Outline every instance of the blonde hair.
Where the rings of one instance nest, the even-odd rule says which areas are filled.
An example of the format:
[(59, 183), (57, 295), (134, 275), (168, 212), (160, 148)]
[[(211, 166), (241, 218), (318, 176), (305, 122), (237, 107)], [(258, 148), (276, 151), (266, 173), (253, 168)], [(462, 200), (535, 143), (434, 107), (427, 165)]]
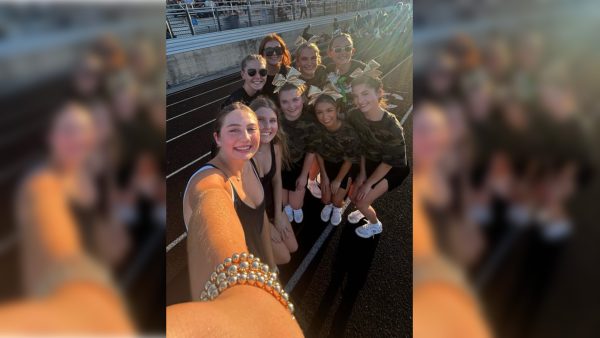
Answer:
[(295, 52), (295, 62), (298, 67), (298, 62), (301, 53), (304, 49), (309, 48), (315, 51), (317, 58), (317, 64), (319, 65), (321, 64), (321, 60), (320, 51), (317, 45), (313, 43), (310, 43), (306, 42), (298, 46), (298, 47)]

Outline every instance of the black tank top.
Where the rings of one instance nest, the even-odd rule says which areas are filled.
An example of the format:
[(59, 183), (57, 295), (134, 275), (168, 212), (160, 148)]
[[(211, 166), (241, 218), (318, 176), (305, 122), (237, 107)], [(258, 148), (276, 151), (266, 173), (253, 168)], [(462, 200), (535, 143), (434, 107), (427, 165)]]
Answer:
[[(262, 239), (263, 226), (265, 209), (265, 197), (260, 204), (253, 208), (244, 203), (242, 199), (239, 196), (234, 185), (230, 182), (233, 191), (234, 199), (234, 208), (243, 228), (246, 242), (249, 252), (259, 257), (272, 267), (275, 262), (267, 262), (267, 252), (268, 248)], [(206, 166), (211, 166), (221, 171), (227, 178), (227, 176), (223, 170), (212, 164), (206, 164)], [(260, 179), (255, 166), (253, 162), (251, 162), (255, 175)]]
[[(262, 177), (259, 177), (264, 191), (264, 197), (266, 213), (270, 220), (274, 220), (274, 200), (273, 187), (272, 180), (275, 175), (276, 171), (276, 163), (274, 147), (273, 143), (270, 144), (271, 158), (271, 166), (269, 172)], [(253, 166), (256, 168), (254, 161), (252, 158)]]

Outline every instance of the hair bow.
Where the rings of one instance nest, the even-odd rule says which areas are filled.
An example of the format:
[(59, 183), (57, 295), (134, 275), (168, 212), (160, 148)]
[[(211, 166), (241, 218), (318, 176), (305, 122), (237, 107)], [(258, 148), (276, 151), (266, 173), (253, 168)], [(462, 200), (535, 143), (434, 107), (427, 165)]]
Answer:
[(315, 103), (318, 98), (322, 95), (326, 95), (329, 96), (335, 100), (337, 100), (344, 97), (343, 96), (343, 95), (338, 92), (333, 86), (326, 85), (322, 90), (315, 86), (311, 86), (309, 90), (307, 95), (309, 99), (309, 100), (308, 104), (311, 105)]
[(298, 36), (298, 37), (295, 42), (295, 46), (298, 47), (303, 44), (306, 43), (310, 44), (313, 43), (317, 43), (320, 39), (320, 37), (315, 35), (313, 35), (308, 41), (301, 36)]
[(357, 78), (364, 75), (370, 76), (370, 77), (378, 79), (383, 73), (377, 69), (381, 66), (374, 60), (370, 60), (362, 71), (360, 68), (355, 69), (350, 75), (351, 78)]
[(281, 88), (287, 83), (291, 83), (297, 87), (299, 87), (306, 82), (302, 80), (298, 77), (302, 74), (296, 69), (291, 67), (288, 72), (286, 76), (284, 76), (281, 74), (277, 74), (274, 79), (272, 83), (275, 86), (274, 93), (278, 93)]

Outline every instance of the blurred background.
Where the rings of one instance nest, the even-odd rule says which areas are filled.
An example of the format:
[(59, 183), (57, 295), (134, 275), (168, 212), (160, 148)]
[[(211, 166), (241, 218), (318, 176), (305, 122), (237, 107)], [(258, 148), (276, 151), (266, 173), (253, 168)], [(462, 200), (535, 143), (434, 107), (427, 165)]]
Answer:
[[(57, 266), (65, 268), (66, 263), (49, 261), (47, 267), (31, 260), (45, 244), (43, 236), (36, 236), (37, 225), (27, 224), (15, 211), (33, 220), (51, 217), (36, 209), (31, 201), (65, 197), (66, 213), (86, 256), (91, 258), (100, 269), (108, 272), (130, 315), (130, 320), (139, 332), (147, 334), (164, 332), (165, 316), (165, 274), (164, 231), (166, 222), (165, 183), (165, 69), (164, 2), (153, 1), (142, 3), (127, 2), (1, 3), (0, 8), (0, 102), (0, 153), (3, 157), (0, 169), (1, 200), (0, 253), (0, 305), (39, 296), (34, 290), (45, 279), (59, 275)], [(60, 182), (55, 190), (34, 190), (33, 195), (17, 199), (41, 174), (46, 174)], [(70, 276), (60, 275), (57, 280), (66, 283), (85, 274), (84, 268)]]
[(600, 226), (598, 168), (600, 157), (600, 106), (597, 100), (600, 60), (598, 39), (600, 2), (594, 1), (441, 1), (421, 0), (414, 3), (415, 78), (414, 83), (415, 114), (413, 123), (414, 181), (427, 182), (414, 192), (421, 202), (438, 251), (465, 275), (486, 323), (496, 337), (599, 337), (600, 331), (597, 314), (600, 309), (600, 275), (596, 268), (600, 262)]

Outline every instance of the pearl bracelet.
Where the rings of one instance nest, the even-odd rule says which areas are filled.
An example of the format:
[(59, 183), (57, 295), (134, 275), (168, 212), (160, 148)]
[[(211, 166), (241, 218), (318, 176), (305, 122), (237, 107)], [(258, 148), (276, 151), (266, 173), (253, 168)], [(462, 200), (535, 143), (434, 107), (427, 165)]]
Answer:
[(201, 301), (208, 301), (213, 300), (227, 289), (236, 285), (247, 285), (259, 287), (271, 294), (286, 308), (293, 314), (294, 312), (294, 305), (289, 301), (289, 296), (284, 290), (278, 280), (278, 276), (276, 272), (270, 272), (271, 270), (267, 264), (261, 263), (260, 258), (256, 257), (252, 254), (244, 253), (239, 254), (235, 253), (230, 257), (226, 258), (223, 263), (219, 264), (206, 283), (205, 287), (201, 294)]

